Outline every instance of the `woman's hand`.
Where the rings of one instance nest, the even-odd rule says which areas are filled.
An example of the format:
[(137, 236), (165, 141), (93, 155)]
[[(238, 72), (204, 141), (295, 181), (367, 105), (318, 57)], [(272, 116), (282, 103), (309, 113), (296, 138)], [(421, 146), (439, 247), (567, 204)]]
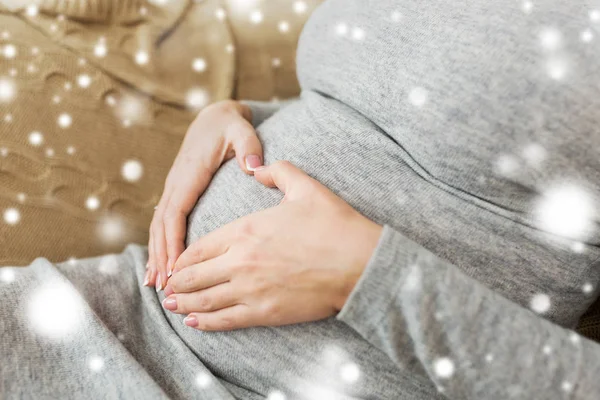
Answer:
[(149, 258), (144, 285), (155, 285), (157, 292), (163, 288), (172, 272), (173, 265), (185, 248), (186, 220), (197, 200), (207, 187), (213, 176), (223, 162), (235, 156), (242, 170), (249, 174), (257, 167), (261, 165), (263, 156), (261, 144), (251, 123), (252, 116), (249, 107), (235, 101), (223, 101), (209, 106), (201, 111), (188, 130), (172, 167), (166, 179), (164, 191), (157, 207), (150, 227), (149, 244)]
[(318, 182), (287, 162), (279, 162), (271, 166), (258, 168), (255, 172), (256, 179), (267, 186), (280, 188), (286, 195), (280, 205), (239, 219), (203, 237), (186, 249), (176, 262), (174, 272), (165, 291), (164, 307), (176, 313), (189, 314), (185, 321), (187, 325), (203, 330), (228, 330), (253, 326), (274, 326), (318, 320), (332, 316), (340, 310), (362, 273), (378, 241), (382, 227), (364, 217)]

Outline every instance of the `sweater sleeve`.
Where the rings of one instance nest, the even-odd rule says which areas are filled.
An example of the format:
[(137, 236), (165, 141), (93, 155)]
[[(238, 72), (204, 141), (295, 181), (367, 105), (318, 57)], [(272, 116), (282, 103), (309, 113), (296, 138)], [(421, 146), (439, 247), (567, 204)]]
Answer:
[(600, 398), (600, 345), (577, 334), (552, 323), (496, 293), (386, 225), (376, 249), (363, 274), (336, 318), (346, 323), (402, 367), (417, 363), (417, 369), (422, 370), (444, 395), (450, 399), (595, 399)]
[(269, 102), (249, 100), (240, 100), (241, 103), (246, 105), (250, 108), (252, 115), (252, 124), (255, 129), (266, 120), (278, 111), (288, 105), (298, 101), (299, 97), (290, 99), (274, 102)]

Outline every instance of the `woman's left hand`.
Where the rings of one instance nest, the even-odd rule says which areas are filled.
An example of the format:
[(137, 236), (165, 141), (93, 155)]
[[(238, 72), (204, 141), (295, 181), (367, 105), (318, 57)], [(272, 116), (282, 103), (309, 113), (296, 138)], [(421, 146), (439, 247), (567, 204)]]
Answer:
[(174, 272), (164, 292), (168, 297), (163, 301), (164, 308), (180, 314), (188, 314), (185, 323), (200, 330), (229, 330), (255, 326), (274, 326), (312, 321), (330, 317), (340, 310), (357, 282), (378, 242), (382, 227), (363, 216), (325, 187), (288, 162), (278, 162), (270, 166), (257, 169), (254, 174), (257, 180), (267, 186), (277, 187), (286, 194), (278, 206), (241, 218), (203, 237), (186, 249), (176, 262)]

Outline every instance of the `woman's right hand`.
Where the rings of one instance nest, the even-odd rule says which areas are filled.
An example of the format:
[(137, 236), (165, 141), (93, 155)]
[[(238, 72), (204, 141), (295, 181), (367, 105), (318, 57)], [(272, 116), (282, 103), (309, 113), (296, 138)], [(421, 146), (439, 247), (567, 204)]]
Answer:
[(185, 248), (185, 240), (187, 228), (187, 217), (198, 200), (223, 162), (235, 157), (244, 173), (252, 174), (254, 169), (262, 164), (263, 156), (261, 144), (251, 123), (252, 115), (250, 108), (236, 101), (226, 100), (211, 105), (202, 110), (189, 128), (165, 182), (164, 190), (156, 209), (150, 226), (148, 252), (149, 256), (145, 281), (146, 286), (154, 285), (157, 291), (162, 290), (171, 274), (174, 263)]

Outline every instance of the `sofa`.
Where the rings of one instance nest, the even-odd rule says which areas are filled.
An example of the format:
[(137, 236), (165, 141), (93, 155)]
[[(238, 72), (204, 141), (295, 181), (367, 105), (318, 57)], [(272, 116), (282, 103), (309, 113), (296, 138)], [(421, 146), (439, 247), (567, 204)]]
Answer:
[[(295, 74), (295, 46), (301, 29), (309, 14), (322, 1), (256, 0), (171, 0), (163, 7), (160, 1), (138, 0), (39, 0), (35, 2), (24, 1), (0, 2), (0, 212), (0, 265), (25, 265), (41, 255), (55, 262), (122, 251), (128, 242), (147, 243), (149, 221), (162, 192), (164, 180), (189, 125), (199, 110), (209, 103), (229, 98), (277, 101), (298, 95), (299, 89)], [(579, 332), (600, 341), (600, 301), (581, 320)]]

